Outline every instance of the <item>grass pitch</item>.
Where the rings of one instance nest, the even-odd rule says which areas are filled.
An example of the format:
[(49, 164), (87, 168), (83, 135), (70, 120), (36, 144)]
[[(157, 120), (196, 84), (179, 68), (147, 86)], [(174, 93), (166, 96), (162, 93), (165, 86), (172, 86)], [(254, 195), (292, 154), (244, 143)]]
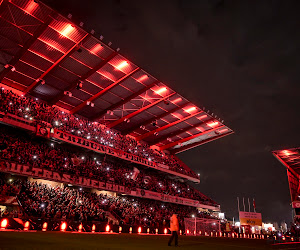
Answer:
[[(173, 246), (169, 247), (166, 245), (170, 236), (166, 235), (148, 235), (126, 234), (98, 234), (76, 233), (46, 232), (13, 232), (7, 231), (5, 232), (0, 232), (0, 249), (52, 249), (56, 250), (61, 249), (100, 249), (104, 250), (109, 249), (113, 250), (130, 249), (141, 249), (145, 250), (149, 249), (153, 250), (166, 249), (176, 249), (173, 241)], [(254, 249), (269, 249), (273, 247), (265, 240), (249, 239), (212, 238), (208, 237), (179, 236), (179, 249), (184, 249), (191, 250), (195, 249), (200, 250), (217, 250)]]

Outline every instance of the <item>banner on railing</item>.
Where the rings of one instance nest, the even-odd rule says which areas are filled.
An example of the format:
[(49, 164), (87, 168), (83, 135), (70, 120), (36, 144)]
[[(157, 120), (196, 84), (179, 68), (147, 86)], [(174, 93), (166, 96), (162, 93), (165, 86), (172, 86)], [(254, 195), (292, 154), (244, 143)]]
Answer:
[(37, 136), (41, 136), (46, 138), (50, 138), (50, 128), (48, 128), (45, 126), (38, 124), (37, 125), (36, 134)]
[(191, 206), (198, 207), (199, 207), (202, 205), (199, 201), (186, 198), (173, 196), (169, 195), (141, 189), (137, 189), (136, 193), (136, 197), (137, 196), (150, 199), (158, 200), (166, 202), (174, 203)]
[(42, 136), (46, 138), (52, 137), (56, 139), (60, 140), (79, 146), (84, 147), (97, 152), (112, 155), (122, 159), (126, 160), (142, 165), (156, 169), (170, 174), (178, 176), (182, 178), (188, 179), (194, 182), (199, 183), (199, 179), (192, 177), (188, 175), (179, 173), (175, 171), (169, 169), (169, 166), (151, 161), (145, 158), (141, 157), (116, 149), (79, 137), (56, 129), (51, 129), (46, 125), (41, 125), (39, 124), (35, 125), (35, 121), (30, 121), (18, 116), (10, 114), (4, 114), (2, 111), (1, 115), (0, 120), (5, 123), (35, 132), (37, 136)]
[(100, 144), (90, 140), (82, 138), (60, 130), (54, 129), (53, 133), (51, 133), (51, 137), (60, 140), (76, 145), (87, 148), (96, 152), (110, 155), (129, 161), (142, 165), (163, 171), (173, 175), (192, 180), (192, 181), (199, 182), (199, 179), (183, 174), (174, 171), (169, 169), (169, 166), (151, 161), (147, 159), (130, 153), (124, 152), (124, 151)]
[(165, 202), (175, 203), (179, 204), (216, 210), (218, 207), (203, 204), (198, 201), (180, 197), (173, 196), (151, 191), (142, 189), (131, 190), (130, 188), (112, 183), (107, 183), (103, 182), (93, 179), (66, 174), (62, 174), (54, 171), (47, 170), (42, 168), (34, 167), (22, 164), (15, 163), (10, 161), (0, 159), (0, 172), (4, 172), (33, 177), (34, 178), (44, 179), (59, 182), (91, 188), (102, 190), (112, 191), (133, 196), (151, 199), (157, 200)]
[(57, 172), (44, 169), (16, 163), (4, 160), (0, 160), (0, 171), (16, 174), (28, 176), (32, 177), (37, 178), (45, 179), (53, 181), (66, 183), (74, 185), (82, 186), (104, 190), (113, 191), (117, 192), (130, 194), (130, 190), (121, 185), (107, 183), (96, 180), (83, 177), (77, 177), (72, 175), (66, 174), (62, 174)]
[(52, 135), (53, 138), (69, 142), (73, 144), (76, 144), (90, 149), (96, 151), (110, 155), (111, 155), (134, 162), (140, 164), (150, 167), (160, 169), (158, 168), (169, 169), (169, 167), (165, 165), (161, 164), (158, 165), (158, 164), (145, 158), (129, 153), (100, 144), (87, 139), (70, 134), (56, 129), (54, 129), (54, 133)]

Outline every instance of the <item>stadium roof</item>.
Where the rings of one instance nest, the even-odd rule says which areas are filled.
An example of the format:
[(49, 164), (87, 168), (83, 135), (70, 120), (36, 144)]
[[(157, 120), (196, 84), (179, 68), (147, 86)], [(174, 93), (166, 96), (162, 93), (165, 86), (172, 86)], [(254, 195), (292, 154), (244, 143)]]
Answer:
[(299, 148), (295, 148), (283, 150), (273, 151), (273, 155), (286, 167), (295, 174), (299, 176), (300, 176), (300, 146)]
[(168, 150), (173, 153), (177, 153), (230, 134), (234, 132), (212, 114), (209, 114), (189, 101), (135, 64), (122, 56), (118, 51), (113, 49), (94, 36), (94, 31), (88, 32), (82, 29), (81, 25), (75, 25), (69, 20), (39, 1), (27, 0), (4, 0), (0, 6), (0, 78), (1, 82), (27, 94), (41, 99), (51, 104), (55, 105), (92, 120), (100, 122), (125, 134), (129, 134), (152, 145), (158, 146), (162, 150)]

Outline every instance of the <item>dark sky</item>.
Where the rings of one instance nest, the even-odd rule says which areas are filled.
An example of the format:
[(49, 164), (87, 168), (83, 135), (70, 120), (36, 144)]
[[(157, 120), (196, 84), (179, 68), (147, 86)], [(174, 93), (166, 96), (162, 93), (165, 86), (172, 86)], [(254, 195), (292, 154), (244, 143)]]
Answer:
[(225, 120), (225, 124), (234, 130), (234, 134), (177, 155), (194, 170), (201, 173), (201, 182), (197, 188), (220, 203), (222, 209), (228, 217), (238, 218), (236, 196), (256, 198), (257, 210), (262, 213), (264, 222), (291, 220), (291, 211), (289, 191), (285, 168), (270, 154), (272, 150), (299, 146), (300, 142), (299, 102), (300, 98), (300, 31), (300, 1), (232, 1), (208, 0), (204, 1), (172, 0), (149, 1), (111, 0), (101, 1), (48, 0), (43, 1), (65, 15), (71, 12), (75, 23), (84, 22), (86, 30), (94, 29), (97, 36), (103, 35), (106, 43), (111, 41), (114, 48), (120, 47), (123, 55), (199, 106), (204, 106)]

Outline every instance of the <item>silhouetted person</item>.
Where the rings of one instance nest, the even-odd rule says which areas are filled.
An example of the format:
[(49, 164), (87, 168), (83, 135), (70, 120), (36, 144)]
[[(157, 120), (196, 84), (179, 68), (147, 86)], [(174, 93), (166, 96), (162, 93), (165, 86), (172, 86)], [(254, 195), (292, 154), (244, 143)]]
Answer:
[(174, 238), (175, 238), (175, 246), (178, 246), (178, 236), (179, 224), (178, 219), (176, 214), (173, 214), (171, 218), (170, 219), (170, 227), (171, 235), (172, 233), (170, 240), (169, 238), (168, 246), (171, 246), (171, 244)]

